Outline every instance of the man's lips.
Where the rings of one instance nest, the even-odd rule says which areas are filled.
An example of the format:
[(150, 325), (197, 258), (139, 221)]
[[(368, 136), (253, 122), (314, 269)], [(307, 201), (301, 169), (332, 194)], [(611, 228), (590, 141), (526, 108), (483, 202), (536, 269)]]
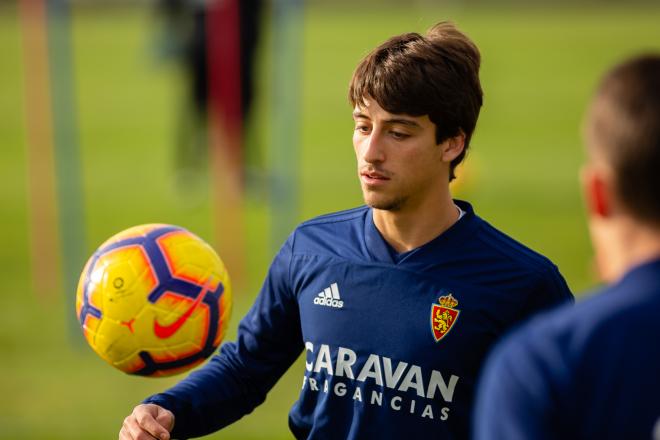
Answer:
[(363, 183), (370, 185), (374, 185), (383, 184), (390, 180), (389, 176), (383, 173), (376, 171), (368, 170), (364, 170), (360, 172), (360, 177)]

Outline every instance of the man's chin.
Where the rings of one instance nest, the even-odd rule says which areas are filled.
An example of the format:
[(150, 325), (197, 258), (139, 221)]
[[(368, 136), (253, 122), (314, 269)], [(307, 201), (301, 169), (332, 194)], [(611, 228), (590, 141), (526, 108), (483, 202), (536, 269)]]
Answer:
[(371, 208), (386, 211), (397, 211), (401, 209), (405, 201), (401, 199), (385, 199), (369, 198), (365, 198), (365, 204)]

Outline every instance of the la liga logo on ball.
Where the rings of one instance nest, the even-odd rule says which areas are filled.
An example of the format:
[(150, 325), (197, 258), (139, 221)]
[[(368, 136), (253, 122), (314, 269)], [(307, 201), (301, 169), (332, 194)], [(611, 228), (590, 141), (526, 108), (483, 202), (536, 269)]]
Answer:
[(230, 278), (222, 261), (215, 251), (204, 241), (184, 228), (162, 224), (148, 224), (130, 228), (115, 235), (100, 246), (87, 262), (80, 277), (76, 298), (76, 314), (88, 343), (99, 356), (115, 367), (127, 373), (146, 376), (167, 376), (183, 372), (202, 362), (216, 350), (224, 336), (232, 306)]

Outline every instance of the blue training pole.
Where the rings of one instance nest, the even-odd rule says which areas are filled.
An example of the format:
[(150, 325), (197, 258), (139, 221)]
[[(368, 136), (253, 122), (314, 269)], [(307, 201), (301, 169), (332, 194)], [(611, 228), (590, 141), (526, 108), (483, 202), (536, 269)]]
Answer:
[(81, 165), (77, 122), (76, 101), (74, 89), (74, 73), (72, 67), (72, 45), (70, 27), (70, 3), (66, 0), (48, 0), (47, 9), (49, 66), (51, 85), (51, 106), (53, 118), (53, 140), (55, 155), (55, 170), (58, 204), (60, 240), (61, 244), (64, 290), (66, 298), (69, 327), (72, 335), (80, 336), (79, 327), (74, 313), (76, 288), (79, 275), (82, 270), (86, 258), (84, 208), (82, 188)]
[(270, 159), (271, 167), (271, 240), (273, 252), (277, 251), (298, 221), (299, 207), (298, 195), (300, 143), (301, 95), (301, 81), (303, 41), (303, 0), (273, 0), (273, 106), (272, 110), (273, 130)]

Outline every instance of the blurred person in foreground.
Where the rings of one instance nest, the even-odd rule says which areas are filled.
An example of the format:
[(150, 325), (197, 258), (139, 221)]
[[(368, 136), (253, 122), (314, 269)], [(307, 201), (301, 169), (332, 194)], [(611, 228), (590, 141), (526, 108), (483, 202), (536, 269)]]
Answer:
[(513, 240), (477, 216), (469, 203), (452, 199), (449, 188), (456, 167), (464, 158), (483, 102), (479, 78), (480, 54), (474, 43), (451, 23), (438, 23), (424, 36), (414, 33), (395, 36), (372, 51), (359, 64), (350, 83), (349, 96), (355, 124), (353, 139), (359, 178), (366, 206), (319, 217), (299, 225), (276, 255), (257, 300), (239, 326), (237, 341), (224, 344), (216, 357), (169, 390), (146, 399), (125, 420), (120, 435), (121, 439), (165, 438), (199, 436), (224, 427), (252, 411), (302, 352), (305, 358), (300, 395), (289, 414), (289, 427), (298, 439), (430, 438), (468, 438), (475, 382), (485, 356), (494, 342), (510, 327), (538, 311), (573, 298), (563, 278), (550, 261)]
[(476, 439), (563, 439), (567, 438), (660, 440), (660, 351), (657, 346), (660, 335), (660, 54), (635, 58), (616, 67), (602, 80), (586, 116), (584, 134), (588, 158), (581, 175), (591, 234), (599, 270), (604, 280), (611, 284), (598, 294), (578, 303), (575, 307), (562, 307), (533, 319), (496, 348), (488, 363), (480, 386), (475, 418)]

